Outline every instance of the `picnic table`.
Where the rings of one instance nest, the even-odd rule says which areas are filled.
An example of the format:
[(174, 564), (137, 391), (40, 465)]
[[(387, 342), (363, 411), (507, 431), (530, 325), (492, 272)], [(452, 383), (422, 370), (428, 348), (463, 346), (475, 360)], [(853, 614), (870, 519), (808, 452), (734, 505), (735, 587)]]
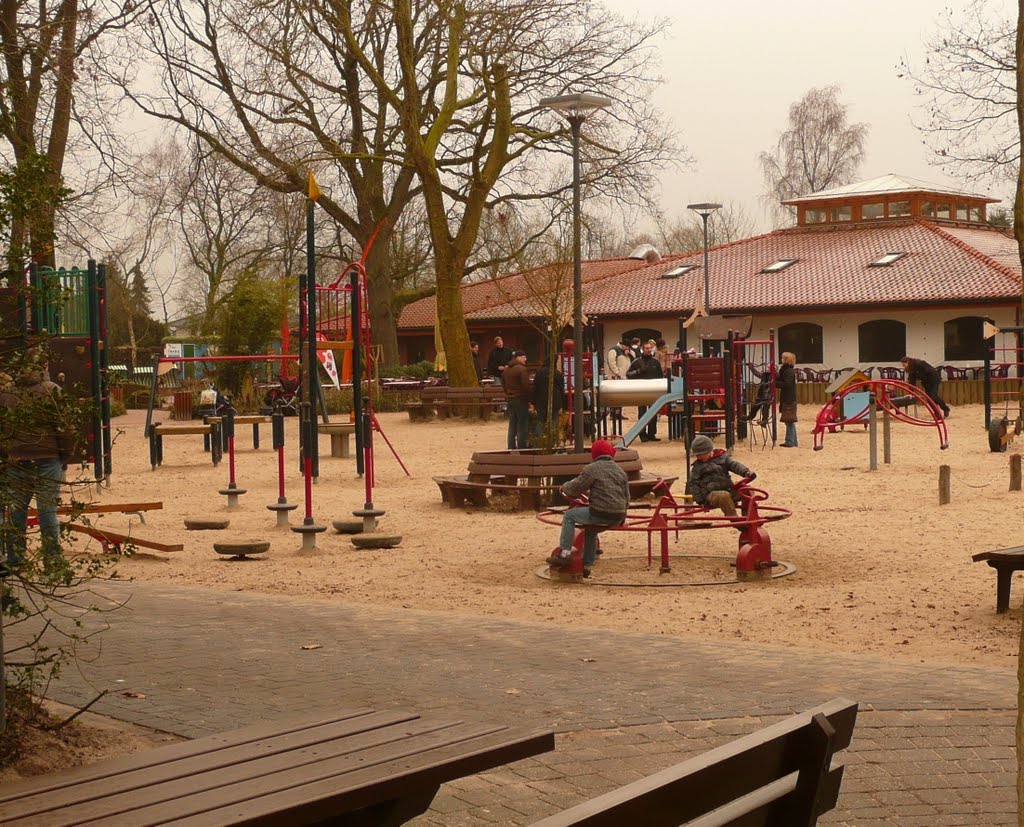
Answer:
[(0, 793), (0, 822), (8, 827), (59, 827), (98, 822), (127, 827), (150, 825), (193, 825), (286, 824), (290, 827), (317, 824), (399, 825), (426, 811), (442, 783), (555, 749), (553, 732), (514, 729), (498, 724), (455, 721), (408, 712), (358, 709), (251, 726), (237, 731), (205, 737), (4, 786)]

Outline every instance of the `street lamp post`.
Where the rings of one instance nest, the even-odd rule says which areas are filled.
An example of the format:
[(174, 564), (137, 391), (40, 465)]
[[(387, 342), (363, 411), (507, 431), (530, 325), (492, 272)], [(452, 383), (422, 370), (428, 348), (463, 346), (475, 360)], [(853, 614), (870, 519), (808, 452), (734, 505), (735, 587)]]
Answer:
[(542, 98), (539, 105), (557, 112), (567, 120), (571, 128), (573, 160), (573, 329), (574, 351), (573, 396), (574, 451), (580, 454), (583, 450), (583, 352), (581, 229), (581, 180), (580, 137), (581, 125), (591, 113), (611, 105), (611, 99), (598, 95), (578, 93)]
[(711, 309), (710, 304), (709, 263), (708, 248), (708, 220), (714, 212), (723, 206), (717, 203), (697, 203), (686, 205), (688, 209), (695, 211), (701, 217), (703, 224), (704, 281), (703, 298), (704, 310), (709, 313)]

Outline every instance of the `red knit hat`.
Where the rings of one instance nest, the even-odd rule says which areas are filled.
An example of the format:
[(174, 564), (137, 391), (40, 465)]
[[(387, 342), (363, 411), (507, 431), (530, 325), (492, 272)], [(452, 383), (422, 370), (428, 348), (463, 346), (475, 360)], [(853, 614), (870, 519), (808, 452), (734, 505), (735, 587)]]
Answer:
[(592, 459), (596, 459), (601, 456), (609, 456), (614, 458), (616, 451), (615, 447), (609, 442), (603, 439), (598, 439), (593, 444), (591, 450)]

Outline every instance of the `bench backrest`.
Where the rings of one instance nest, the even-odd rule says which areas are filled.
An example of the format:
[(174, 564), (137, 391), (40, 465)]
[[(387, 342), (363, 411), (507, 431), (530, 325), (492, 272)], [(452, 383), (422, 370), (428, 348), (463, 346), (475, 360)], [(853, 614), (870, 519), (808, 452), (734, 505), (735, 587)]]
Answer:
[[(577, 477), (591, 460), (589, 454), (581, 455), (564, 453), (546, 454), (525, 451), (521, 452), (475, 452), (470, 460), (468, 471), (472, 474), (487, 474), (498, 476), (572, 478)], [(631, 480), (639, 477), (642, 466), (638, 453), (632, 449), (619, 449), (616, 453), (615, 461)]]
[(851, 741), (858, 705), (840, 698), (822, 706), (787, 719), (670, 768), (534, 824), (533, 827), (599, 827), (635, 824), (647, 827), (677, 827), (699, 823), (700, 827), (723, 827), (741, 824), (745, 827), (814, 827), (819, 815), (836, 807), (844, 767), (831, 761), (834, 753), (845, 749)]
[(462, 387), (440, 386), (423, 388), (421, 392), (421, 402), (437, 402), (441, 401), (464, 402), (472, 402), (479, 401), (483, 402), (504, 401), (505, 397), (504, 390), (499, 384), (475, 387)]

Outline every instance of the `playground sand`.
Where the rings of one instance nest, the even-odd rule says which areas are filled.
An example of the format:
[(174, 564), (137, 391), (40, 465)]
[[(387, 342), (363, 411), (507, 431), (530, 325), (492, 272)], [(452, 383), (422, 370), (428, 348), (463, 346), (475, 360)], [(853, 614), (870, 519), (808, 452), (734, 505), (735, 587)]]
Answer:
[[(239, 512), (228, 512), (218, 490), (228, 482), (228, 461), (213, 469), (198, 436), (166, 438), (164, 466), (151, 472), (140, 411), (117, 419), (112, 485), (96, 498), (106, 503), (161, 500), (164, 510), (147, 512), (145, 525), (120, 513), (97, 517), (98, 525), (164, 543), (184, 542), (184, 551), (167, 554), (142, 550), (117, 565), (121, 578), (309, 597), (318, 599), (636, 631), (710, 641), (738, 640), (940, 663), (1007, 665), (1016, 654), (1021, 617), (1022, 588), (1017, 582), (1008, 614), (995, 615), (995, 572), (970, 560), (972, 553), (1024, 543), (1024, 494), (1008, 491), (1008, 454), (989, 453), (981, 406), (956, 407), (949, 422), (951, 448), (941, 451), (935, 429), (893, 425), (893, 464), (869, 472), (868, 434), (860, 428), (827, 435), (823, 451), (812, 451), (811, 408), (801, 407), (799, 450), (738, 445), (734, 456), (755, 470), (772, 503), (793, 510), (791, 519), (769, 525), (775, 558), (797, 566), (796, 574), (770, 583), (678, 588), (616, 588), (552, 583), (535, 574), (556, 542), (557, 528), (540, 523), (532, 512), (481, 511), (445, 507), (430, 476), (464, 473), (472, 451), (504, 448), (505, 421), (410, 423), (404, 414), (380, 414), (381, 426), (412, 475), (407, 477), (378, 435), (374, 505), (387, 511), (380, 529), (403, 536), (400, 548), (384, 551), (357, 551), (345, 535), (319, 534), (315, 551), (301, 553), (299, 536), (274, 526), (274, 517), (264, 506), (277, 500), (277, 468), (268, 426), (262, 429), (263, 448), (253, 452), (248, 427), (238, 429), (237, 484), (246, 490)], [(321, 481), (313, 487), (315, 521), (327, 526), (364, 505), (364, 483), (356, 476), (354, 459), (321, 458)], [(685, 477), (683, 445), (667, 441), (637, 445), (646, 470)], [(685, 532), (677, 547), (681, 553), (734, 556), (736, 533), (718, 530)], [(220, 558), (211, 547), (214, 540), (267, 539), (272, 549), (263, 559), (238, 562)], [(609, 569), (630, 567), (621, 557), (646, 553), (643, 535), (606, 533), (602, 538)], [(295, 420), (288, 422), (288, 501), (301, 503), (302, 487), (295, 455)], [(182, 520), (189, 517), (230, 517), (230, 529), (222, 532), (186, 532)], [(942, 463), (952, 468), (952, 503), (938, 505), (938, 474)], [(685, 573), (686, 560), (680, 560), (673, 574)], [(96, 548), (78, 538), (76, 549)], [(291, 522), (301, 522), (301, 506)]]

